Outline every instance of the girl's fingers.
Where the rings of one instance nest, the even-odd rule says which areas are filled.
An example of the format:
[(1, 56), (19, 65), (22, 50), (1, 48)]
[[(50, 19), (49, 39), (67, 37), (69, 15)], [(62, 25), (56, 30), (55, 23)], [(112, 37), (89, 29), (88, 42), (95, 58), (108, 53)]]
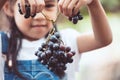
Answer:
[(45, 1), (43, 0), (35, 0), (36, 2), (36, 13), (38, 13), (42, 11), (44, 9), (45, 5)]
[(44, 0), (19, 0), (18, 5), (19, 3), (18, 7), (22, 10), (20, 11), (24, 14), (28, 13), (26, 11), (26, 5), (29, 6), (30, 6), (30, 14), (31, 16), (36, 14), (37, 13), (41, 12), (43, 9), (45, 5), (45, 4)]
[(25, 6), (25, 0), (19, 0), (18, 3), (19, 1), (19, 5), (22, 13), (25, 14), (26, 13)]
[(85, 5), (89, 2), (86, 2), (89, 0), (79, 0), (74, 8), (73, 15), (76, 15), (81, 7), (84, 5)]
[(68, 5), (68, 9), (70, 16), (69, 16), (70, 18), (73, 14), (74, 7), (75, 7), (77, 2), (79, 1), (77, 0), (72, 0), (70, 4)]
[(65, 15), (70, 17), (72, 15), (72, 11), (75, 5), (78, 0), (60, 0), (59, 3), (60, 11)]
[(71, 1), (72, 0), (65, 0), (62, 7), (63, 7), (63, 14), (67, 16), (70, 16), (68, 8), (68, 6)]
[(73, 15), (76, 15), (78, 12), (81, 6), (83, 5), (81, 1), (80, 1), (76, 3), (76, 5), (73, 10)]
[(63, 4), (65, 0), (59, 0), (58, 4), (60, 12), (63, 13)]
[(77, 14), (80, 8), (84, 5), (88, 4), (92, 2), (92, 0), (60, 0), (58, 4), (61, 12), (65, 15), (69, 17), (70, 17)]
[(30, 6), (30, 15), (34, 15), (36, 12), (36, 4), (35, 0), (28, 0), (29, 3), (28, 3)]

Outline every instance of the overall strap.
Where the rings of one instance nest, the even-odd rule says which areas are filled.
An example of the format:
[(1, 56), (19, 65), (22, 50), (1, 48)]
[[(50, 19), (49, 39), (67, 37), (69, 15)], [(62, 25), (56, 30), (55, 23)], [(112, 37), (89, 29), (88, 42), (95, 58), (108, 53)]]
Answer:
[(2, 32), (0, 32), (1, 36), (1, 39), (2, 43), (1, 41), (2, 45), (2, 53), (5, 54), (7, 53), (8, 47), (8, 37), (6, 33)]

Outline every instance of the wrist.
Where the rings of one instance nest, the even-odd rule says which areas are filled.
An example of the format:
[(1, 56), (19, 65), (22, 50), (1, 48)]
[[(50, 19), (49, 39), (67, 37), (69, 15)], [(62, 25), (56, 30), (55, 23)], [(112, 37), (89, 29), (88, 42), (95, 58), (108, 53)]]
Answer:
[(92, 12), (93, 13), (100, 12), (102, 10), (103, 12), (103, 9), (101, 8), (103, 8), (100, 2), (100, 0), (93, 0), (92, 3), (91, 3), (87, 5), (88, 11)]
[(100, 1), (98, 0), (94, 0), (89, 4), (87, 4), (87, 7), (90, 8), (95, 8), (100, 5)]

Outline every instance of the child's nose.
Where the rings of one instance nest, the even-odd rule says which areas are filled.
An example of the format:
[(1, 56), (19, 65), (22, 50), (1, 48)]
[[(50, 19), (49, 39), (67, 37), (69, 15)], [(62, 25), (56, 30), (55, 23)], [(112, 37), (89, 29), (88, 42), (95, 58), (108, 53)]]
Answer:
[(45, 15), (41, 12), (37, 13), (36, 12), (36, 16), (35, 14), (34, 19), (41, 18), (42, 19), (46, 19)]

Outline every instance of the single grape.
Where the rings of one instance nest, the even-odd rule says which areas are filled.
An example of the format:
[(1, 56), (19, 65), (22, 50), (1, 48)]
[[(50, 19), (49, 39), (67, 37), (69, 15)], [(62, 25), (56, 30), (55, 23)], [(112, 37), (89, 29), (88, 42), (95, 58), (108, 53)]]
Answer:
[(72, 53), (68, 52), (67, 55), (68, 58), (70, 58), (74, 55)]
[(67, 59), (68, 63), (72, 63), (73, 61), (73, 59), (71, 58), (69, 58)]
[(77, 53), (75, 51), (71, 51), (71, 52), (73, 55), (73, 56)]
[(25, 5), (26, 14), (24, 16), (25, 18), (29, 18), (30, 16), (30, 6), (29, 5)]
[(65, 47), (62, 43), (60, 46), (61, 47), (59, 47), (61, 51), (65, 51)]
[(78, 20), (78, 16), (74, 16), (72, 19), (72, 22), (75, 24), (77, 24)]
[(38, 50), (43, 52), (45, 50), (41, 47), (39, 47)]
[(55, 42), (53, 43), (57, 42), (57, 37), (54, 35), (53, 34), (50, 38), (50, 41)]
[(46, 48), (47, 46), (47, 44), (46, 43), (42, 43), (41, 47), (42, 45), (42, 48)]
[(50, 49), (54, 49), (53, 48), (54, 43), (51, 41), (49, 41), (48, 46)]
[(59, 40), (60, 36), (59, 32), (55, 32), (54, 34)]
[(67, 52), (68, 52), (72, 49), (70, 47), (66, 47), (65, 50)]
[(55, 50), (58, 50), (59, 48), (59, 44), (57, 43), (56, 42), (53, 46), (54, 51)]
[(50, 51), (49, 49), (45, 51), (46, 57), (49, 58), (53, 55), (52, 54), (51, 49)]
[(81, 20), (83, 19), (83, 16), (82, 15), (78, 15), (78, 19)]

